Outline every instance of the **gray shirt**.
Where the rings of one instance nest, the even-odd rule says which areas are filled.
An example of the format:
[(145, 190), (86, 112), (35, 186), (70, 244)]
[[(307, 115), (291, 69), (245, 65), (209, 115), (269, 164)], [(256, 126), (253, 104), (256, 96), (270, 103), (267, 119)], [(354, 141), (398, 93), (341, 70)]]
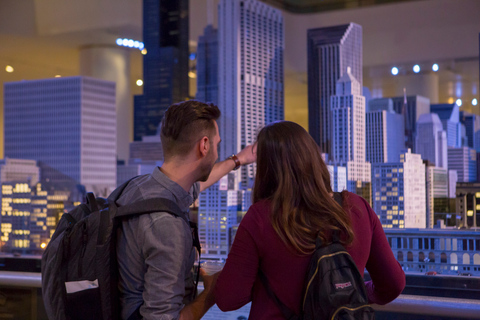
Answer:
[[(193, 299), (194, 282), (192, 269), (196, 256), (190, 227), (183, 219), (164, 212), (158, 212), (142, 215), (123, 221), (118, 233), (117, 244), (117, 254), (120, 278), (119, 285), (122, 310), (121, 315), (122, 319), (126, 319), (141, 305), (140, 312), (144, 319), (154, 319), (163, 320), (178, 319), (180, 311), (185, 305)], [(150, 198), (164, 198), (175, 201), (188, 219), (189, 207), (198, 196), (199, 184), (195, 183), (188, 193), (181, 186), (171, 180), (156, 167), (152, 174), (141, 176), (131, 181), (117, 202), (119, 206)]]

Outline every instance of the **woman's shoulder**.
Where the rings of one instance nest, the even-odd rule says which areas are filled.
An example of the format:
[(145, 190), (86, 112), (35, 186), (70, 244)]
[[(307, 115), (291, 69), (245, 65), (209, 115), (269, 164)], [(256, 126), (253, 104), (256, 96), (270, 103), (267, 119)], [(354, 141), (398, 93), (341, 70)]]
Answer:
[(343, 206), (345, 210), (349, 211), (351, 215), (357, 216), (359, 218), (364, 218), (370, 216), (370, 214), (373, 214), (373, 210), (371, 209), (370, 205), (367, 200), (360, 196), (354, 193), (346, 190), (342, 192)]
[(349, 206), (369, 206), (368, 201), (361, 196), (346, 190), (345, 190), (341, 192), (343, 203)]
[(271, 210), (271, 202), (268, 200), (260, 200), (251, 205), (247, 212), (243, 218), (241, 223), (245, 226), (249, 226), (252, 225), (257, 226), (261, 226), (265, 224), (269, 219), (270, 214)]
[(263, 200), (258, 201), (251, 205), (247, 212), (247, 215), (257, 218), (261, 218), (263, 219), (269, 216), (269, 215), (271, 211), (271, 201), (265, 199)]
[(262, 199), (252, 204), (250, 208), (251, 210), (252, 208), (256, 211), (270, 211), (271, 205), (271, 201), (267, 199)]

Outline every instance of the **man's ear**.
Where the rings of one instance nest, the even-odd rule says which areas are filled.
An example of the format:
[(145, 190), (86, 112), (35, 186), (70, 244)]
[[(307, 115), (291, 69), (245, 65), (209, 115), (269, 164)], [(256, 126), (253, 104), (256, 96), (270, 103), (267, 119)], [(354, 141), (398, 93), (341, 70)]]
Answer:
[(207, 136), (203, 136), (199, 143), (199, 151), (203, 158), (204, 157), (207, 155), (207, 154), (209, 150), (210, 144), (209, 139)]

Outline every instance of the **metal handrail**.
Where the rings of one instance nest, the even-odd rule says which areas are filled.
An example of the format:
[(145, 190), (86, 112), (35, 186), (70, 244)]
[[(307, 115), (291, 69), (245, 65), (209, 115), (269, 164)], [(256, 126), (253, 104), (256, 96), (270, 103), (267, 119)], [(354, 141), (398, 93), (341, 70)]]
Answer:
[(41, 273), (25, 272), (4, 271), (0, 271), (0, 286), (26, 287), (33, 288), (41, 288)]
[(377, 311), (396, 313), (424, 315), (433, 316), (450, 317), (458, 319), (477, 319), (480, 315), (480, 301), (471, 299), (463, 299), (425, 296), (411, 295), (401, 295), (388, 305), (371, 305)]
[[(450, 317), (460, 319), (477, 319), (480, 314), (480, 300), (451, 298), (413, 295), (402, 294), (392, 302), (386, 305), (371, 305), (377, 311), (406, 314), (412, 314), (433, 316)], [(5, 271), (0, 271), (0, 286), (24, 287), (35, 288), (41, 288), (41, 273)], [(201, 284), (198, 289), (204, 289)]]

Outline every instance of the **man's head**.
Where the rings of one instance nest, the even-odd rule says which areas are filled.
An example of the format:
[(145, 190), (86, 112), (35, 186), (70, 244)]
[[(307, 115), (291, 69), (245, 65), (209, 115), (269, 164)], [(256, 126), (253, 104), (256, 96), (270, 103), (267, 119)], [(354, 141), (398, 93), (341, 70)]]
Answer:
[(205, 103), (194, 100), (190, 100), (171, 105), (164, 114), (161, 124), (160, 135), (163, 148), (165, 163), (176, 157), (187, 157), (193, 152), (197, 152), (201, 157), (203, 162), (199, 169), (203, 172), (199, 180), (207, 179), (213, 165), (217, 159), (217, 145), (220, 140), (216, 121), (220, 116), (220, 111), (217, 106), (211, 103)]

